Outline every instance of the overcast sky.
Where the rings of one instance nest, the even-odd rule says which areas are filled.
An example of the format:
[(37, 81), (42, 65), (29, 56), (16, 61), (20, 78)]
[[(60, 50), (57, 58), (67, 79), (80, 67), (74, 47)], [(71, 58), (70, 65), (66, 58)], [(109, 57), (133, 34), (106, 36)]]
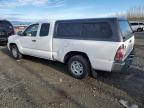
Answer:
[(16, 20), (23, 21), (31, 21), (47, 19), (62, 19), (84, 18), (103, 17), (109, 17), (115, 13), (120, 12), (125, 12), (128, 8), (136, 6), (143, 6), (144, 4), (144, 0), (0, 0), (0, 19)]

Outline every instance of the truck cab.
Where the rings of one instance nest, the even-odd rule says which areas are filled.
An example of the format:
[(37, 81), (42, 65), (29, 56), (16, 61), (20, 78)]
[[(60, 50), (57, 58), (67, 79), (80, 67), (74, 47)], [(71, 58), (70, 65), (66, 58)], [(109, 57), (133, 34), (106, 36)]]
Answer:
[(19, 34), (9, 38), (9, 40), (12, 40), (15, 41), (11, 43), (16, 43), (18, 47), (18, 48), (22, 54), (23, 54), (39, 57), (41, 58), (52, 59), (52, 42), (53, 30), (53, 26), (54, 22), (52, 21), (48, 22), (40, 22), (32, 24), (25, 29), (24, 31)]

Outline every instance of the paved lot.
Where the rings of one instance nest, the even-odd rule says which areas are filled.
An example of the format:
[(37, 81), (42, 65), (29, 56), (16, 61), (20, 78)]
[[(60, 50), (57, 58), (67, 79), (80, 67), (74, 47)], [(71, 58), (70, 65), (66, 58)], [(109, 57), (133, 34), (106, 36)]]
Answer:
[(134, 62), (129, 69), (125, 70), (125, 72), (119, 73), (100, 73), (98, 78), (96, 79), (90, 77), (83, 80), (77, 80), (71, 77), (67, 72), (65, 65), (59, 63), (32, 57), (26, 56), (22, 60), (18, 61), (13, 59), (8, 51), (5, 47), (0, 47), (0, 108), (124, 108), (119, 103), (119, 99), (123, 99), (132, 103), (138, 104), (140, 108), (144, 108), (144, 47), (139, 45), (136, 48), (136, 57), (134, 58)]

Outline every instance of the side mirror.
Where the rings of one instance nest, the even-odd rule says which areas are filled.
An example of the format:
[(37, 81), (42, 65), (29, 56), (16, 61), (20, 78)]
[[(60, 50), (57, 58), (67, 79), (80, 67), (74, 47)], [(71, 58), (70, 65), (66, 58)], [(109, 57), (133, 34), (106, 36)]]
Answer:
[(16, 35), (23, 36), (23, 32), (21, 31), (20, 31), (16, 33), (18, 34)]

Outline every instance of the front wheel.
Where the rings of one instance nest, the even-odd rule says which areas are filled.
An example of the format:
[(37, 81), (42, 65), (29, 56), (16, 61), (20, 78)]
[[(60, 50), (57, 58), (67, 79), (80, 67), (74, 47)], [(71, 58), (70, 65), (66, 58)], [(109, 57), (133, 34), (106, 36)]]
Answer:
[(16, 45), (14, 45), (11, 47), (11, 51), (13, 58), (14, 58), (18, 60), (22, 58), (22, 55), (19, 51)]
[(68, 70), (73, 77), (78, 79), (82, 79), (89, 75), (90, 71), (90, 65), (88, 61), (85, 57), (78, 55), (71, 57), (68, 62)]

